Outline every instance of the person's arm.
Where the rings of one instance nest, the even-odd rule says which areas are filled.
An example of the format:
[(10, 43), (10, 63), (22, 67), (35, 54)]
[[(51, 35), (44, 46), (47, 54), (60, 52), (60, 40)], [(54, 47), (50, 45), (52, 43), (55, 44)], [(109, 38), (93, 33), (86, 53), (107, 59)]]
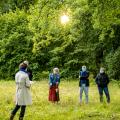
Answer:
[(29, 79), (28, 75), (26, 75), (26, 82), (25, 86), (28, 88), (30, 88), (31, 84), (30, 80)]
[(60, 75), (58, 75), (60, 74), (56, 75), (56, 85), (58, 86), (60, 83)]
[(28, 74), (29, 72), (29, 77), (32, 82), (33, 77), (32, 70), (30, 68), (29, 70)]
[(82, 71), (80, 71), (79, 76), (80, 80), (85, 78), (84, 77), (83, 75), (82, 77)]
[(58, 75), (58, 84), (60, 84), (60, 75)]
[(108, 85), (110, 81), (108, 75), (106, 73), (107, 83)]
[(57, 90), (60, 83), (60, 75), (58, 73), (56, 76), (56, 89), (57, 87), (56, 91)]
[(89, 72), (87, 71), (86, 79), (87, 78), (88, 80), (89, 76)]

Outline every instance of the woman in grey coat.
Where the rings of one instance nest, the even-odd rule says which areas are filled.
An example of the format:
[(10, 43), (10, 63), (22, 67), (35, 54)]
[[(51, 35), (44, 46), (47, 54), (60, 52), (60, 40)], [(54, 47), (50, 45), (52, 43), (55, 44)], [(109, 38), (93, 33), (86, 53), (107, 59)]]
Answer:
[(13, 119), (16, 113), (19, 109), (20, 108), (21, 108), (20, 117), (19, 115), (19, 120), (23, 120), (24, 114), (25, 114), (25, 110), (27, 105), (31, 105), (32, 103), (32, 98), (30, 93), (30, 89), (31, 83), (29, 79), (28, 75), (26, 71), (27, 65), (23, 63), (21, 63), (19, 67), (19, 71), (17, 72), (15, 76), (16, 88), (16, 101), (15, 99), (16, 105), (11, 114), (10, 119), (10, 120), (14, 120)]

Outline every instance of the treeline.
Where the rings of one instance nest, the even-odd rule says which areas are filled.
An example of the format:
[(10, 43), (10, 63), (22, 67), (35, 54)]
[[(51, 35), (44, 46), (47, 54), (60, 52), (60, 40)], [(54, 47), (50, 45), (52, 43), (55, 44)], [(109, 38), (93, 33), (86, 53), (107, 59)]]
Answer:
[[(18, 66), (21, 61), (26, 60), (30, 61), (30, 66), (33, 71), (34, 75), (34, 79), (38, 80), (42, 77), (46, 77), (53, 67), (59, 67), (61, 71), (61, 77), (78, 77), (78, 73), (82, 65), (86, 65), (91, 72), (95, 75), (98, 71), (101, 65), (102, 66), (106, 67), (107, 71), (111, 78), (116, 79), (120, 79), (120, 61), (119, 63), (120, 55), (120, 0), (73, 0), (12, 0), (1, 0), (0, 3), (0, 79), (12, 79), (16, 71), (18, 70)], [(64, 14), (68, 15), (70, 19), (68, 23), (64, 25), (60, 23), (60, 17)]]

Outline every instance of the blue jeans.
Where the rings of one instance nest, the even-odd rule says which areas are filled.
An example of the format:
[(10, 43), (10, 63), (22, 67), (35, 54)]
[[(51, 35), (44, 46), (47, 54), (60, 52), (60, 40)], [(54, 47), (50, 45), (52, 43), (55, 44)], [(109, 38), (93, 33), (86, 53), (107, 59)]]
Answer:
[(86, 103), (88, 103), (88, 87), (85, 86), (85, 84), (82, 84), (80, 88), (80, 103), (82, 103), (82, 97), (83, 91), (84, 91), (86, 99)]
[(100, 97), (100, 102), (103, 102), (103, 90), (105, 94), (107, 99), (107, 102), (110, 103), (110, 97), (108, 87), (99, 87), (98, 85), (98, 89)]

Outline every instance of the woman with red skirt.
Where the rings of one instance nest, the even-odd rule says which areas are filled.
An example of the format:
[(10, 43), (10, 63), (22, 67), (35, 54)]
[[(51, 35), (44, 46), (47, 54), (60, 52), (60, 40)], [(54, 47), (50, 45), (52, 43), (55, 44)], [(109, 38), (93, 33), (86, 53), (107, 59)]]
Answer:
[(59, 97), (59, 86), (60, 80), (59, 69), (58, 68), (54, 68), (53, 71), (53, 73), (50, 73), (49, 78), (49, 101), (54, 102), (58, 102), (60, 100)]

